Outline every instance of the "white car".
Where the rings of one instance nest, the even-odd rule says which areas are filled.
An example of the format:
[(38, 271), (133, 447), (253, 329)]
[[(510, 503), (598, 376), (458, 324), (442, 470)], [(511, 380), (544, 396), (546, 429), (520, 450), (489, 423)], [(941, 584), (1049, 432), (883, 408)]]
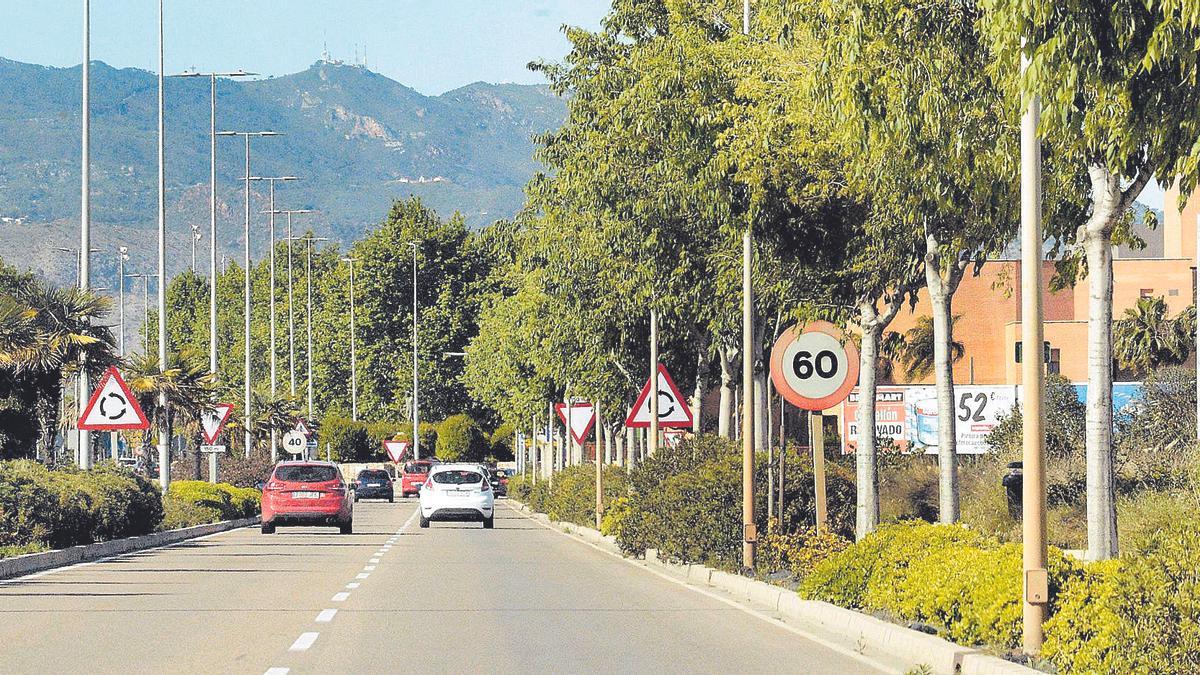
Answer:
[(420, 488), (420, 527), (428, 528), (432, 520), (457, 520), (482, 521), (484, 528), (491, 529), (494, 525), (494, 493), (485, 471), (475, 464), (462, 463), (434, 464), (426, 481)]

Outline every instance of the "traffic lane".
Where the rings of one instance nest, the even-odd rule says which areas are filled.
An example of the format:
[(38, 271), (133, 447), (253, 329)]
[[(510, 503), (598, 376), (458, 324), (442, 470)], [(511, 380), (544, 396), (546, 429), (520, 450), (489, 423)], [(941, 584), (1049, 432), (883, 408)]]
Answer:
[(400, 669), (422, 672), (767, 672), (856, 673), (879, 672), (866, 663), (823, 646), (716, 599), (670, 581), (548, 529), (516, 512), (500, 499), (493, 530), (483, 530), (478, 523), (434, 523), (429, 529), (409, 528), (398, 540), (397, 557), (378, 573), (371, 588), (350, 597), (310, 650), (302, 654), (281, 652), (273, 667), (289, 668), (292, 673), (343, 672), (384, 673)]
[(414, 510), (413, 505), (359, 502), (355, 507), (355, 535), (340, 535), (335, 528), (281, 528), (273, 535), (262, 535), (257, 528), (241, 529), (168, 547), (0, 584), (0, 669), (7, 673), (59, 671), (100, 672), (262, 672), (262, 663), (283, 644), (287, 646), (361, 569)]

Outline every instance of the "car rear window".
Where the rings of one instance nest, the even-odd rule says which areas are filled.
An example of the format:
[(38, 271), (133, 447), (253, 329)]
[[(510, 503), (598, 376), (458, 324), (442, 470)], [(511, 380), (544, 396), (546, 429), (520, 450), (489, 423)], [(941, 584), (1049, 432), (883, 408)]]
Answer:
[(432, 479), (435, 483), (444, 484), (453, 484), (458, 485), (479, 483), (482, 479), (482, 475), (477, 472), (468, 470), (445, 470), (433, 474)]
[(405, 465), (404, 470), (405, 473), (419, 473), (421, 474), (428, 473), (431, 465), (425, 464), (410, 463)]
[(275, 472), (275, 478), (280, 481), (289, 482), (305, 482), (309, 483), (334, 481), (338, 478), (337, 469), (331, 466), (313, 465), (289, 465), (278, 467)]
[(377, 470), (371, 470), (369, 471), (363, 471), (359, 473), (359, 478), (362, 479), (372, 480), (377, 479), (390, 479), (390, 476), (385, 471)]

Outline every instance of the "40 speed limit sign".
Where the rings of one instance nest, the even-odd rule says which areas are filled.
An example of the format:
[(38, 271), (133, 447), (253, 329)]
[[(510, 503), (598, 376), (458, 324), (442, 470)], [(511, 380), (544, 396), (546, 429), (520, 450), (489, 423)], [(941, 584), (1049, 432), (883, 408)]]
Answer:
[(814, 321), (800, 327), (794, 326), (785, 331), (776, 342), (771, 353), (771, 374), (774, 385), (784, 398), (800, 409), (815, 411), (827, 410), (844, 400), (856, 384), (859, 372), (859, 355), (855, 347), (835, 325), (823, 321)]

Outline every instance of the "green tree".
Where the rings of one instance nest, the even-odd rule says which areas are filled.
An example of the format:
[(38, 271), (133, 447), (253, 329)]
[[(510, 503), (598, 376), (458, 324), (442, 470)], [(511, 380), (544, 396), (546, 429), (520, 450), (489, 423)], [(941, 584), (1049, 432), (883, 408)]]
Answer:
[(1114, 355), (1121, 368), (1146, 373), (1165, 365), (1177, 365), (1183, 363), (1192, 350), (1194, 342), (1194, 317), (1194, 309), (1190, 308), (1174, 319), (1169, 318), (1167, 305), (1162, 296), (1150, 298), (1139, 298), (1134, 307), (1125, 310), (1124, 317), (1114, 325)]
[(457, 414), (446, 418), (438, 427), (436, 447), (438, 457), (444, 461), (482, 461), (488, 454), (490, 447), (486, 436), (476, 421), (466, 414)]
[[(1008, 83), (1012, 105), (1037, 95), (1043, 106), (1039, 134), (1051, 144), (1063, 164), (1086, 172), (1088, 181), (1079, 199), (1089, 201), (1085, 216), (1051, 234), (1072, 247), (1072, 261), (1086, 264), (1089, 300), (1087, 462), (1088, 492), (1088, 558), (1105, 559), (1115, 555), (1118, 547), (1114, 478), (1112, 383), (1113, 348), (1112, 249), (1114, 242), (1129, 238), (1130, 212), (1138, 196), (1154, 175), (1179, 181), (1182, 200), (1188, 197), (1200, 176), (1200, 165), (1194, 151), (1200, 136), (1200, 63), (1194, 57), (1194, 46), (1200, 38), (1200, 20), (1192, 4), (1170, 0), (1118, 0), (1105, 4), (980, 0), (984, 11), (982, 24), (992, 44), (998, 73)], [(1018, 71), (1019, 58), (1027, 58), (1029, 66), (1022, 75)]]
[[(910, 381), (927, 377), (935, 369), (935, 348), (936, 337), (932, 319), (927, 316), (920, 316), (914, 326), (904, 333), (901, 346), (894, 348), (895, 353), (904, 363), (906, 378)], [(965, 347), (961, 342), (953, 341), (951, 345), (951, 362), (959, 362), (965, 354)], [(963, 316), (954, 314), (951, 321), (952, 325), (956, 324)]]

